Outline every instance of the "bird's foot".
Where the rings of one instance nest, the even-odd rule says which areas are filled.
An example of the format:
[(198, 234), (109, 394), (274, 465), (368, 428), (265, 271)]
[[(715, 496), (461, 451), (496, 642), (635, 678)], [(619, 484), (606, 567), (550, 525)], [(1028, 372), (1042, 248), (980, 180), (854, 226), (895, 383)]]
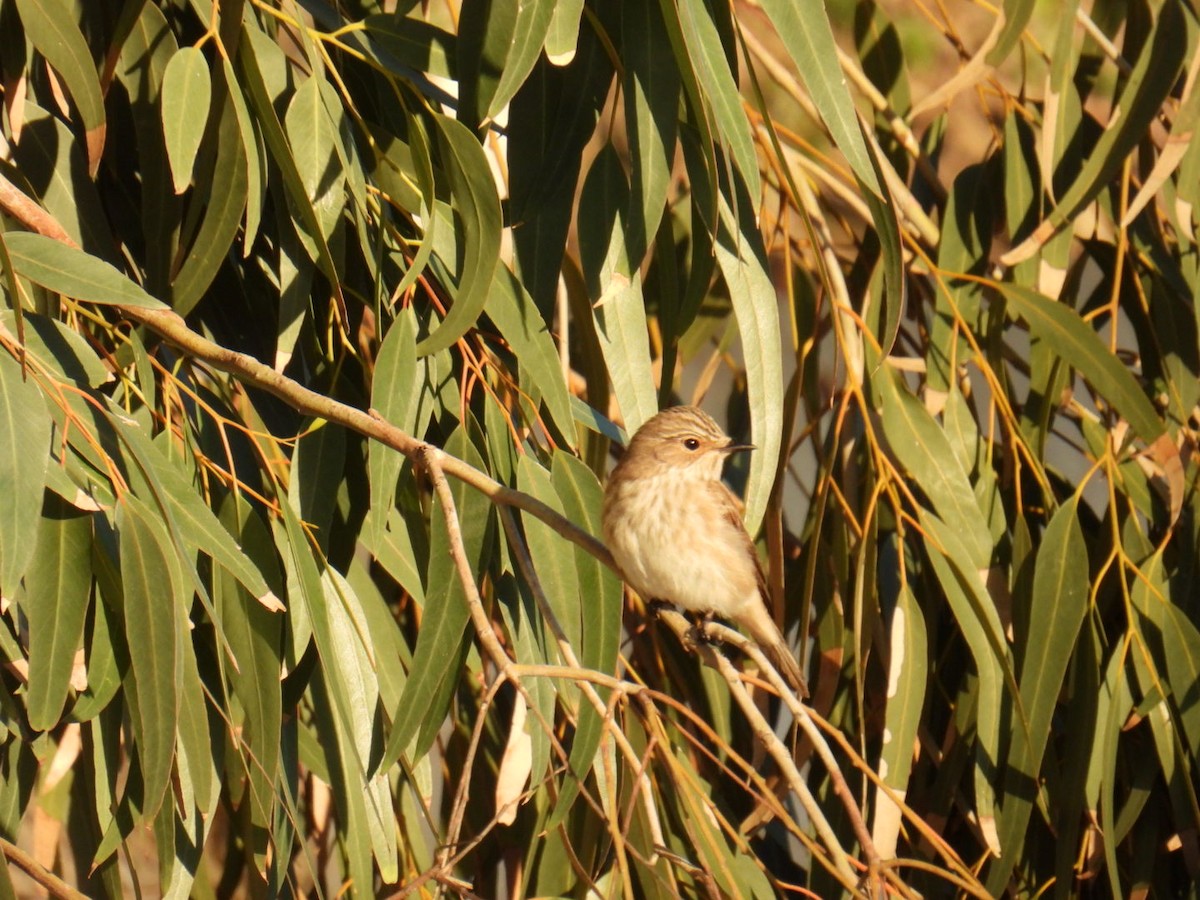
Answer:
[(710, 615), (695, 613), (689, 613), (689, 617), (692, 621), (692, 626), (687, 635), (690, 642), (695, 646), (703, 645), (712, 646), (719, 644), (721, 640), (709, 629), (713, 622)]

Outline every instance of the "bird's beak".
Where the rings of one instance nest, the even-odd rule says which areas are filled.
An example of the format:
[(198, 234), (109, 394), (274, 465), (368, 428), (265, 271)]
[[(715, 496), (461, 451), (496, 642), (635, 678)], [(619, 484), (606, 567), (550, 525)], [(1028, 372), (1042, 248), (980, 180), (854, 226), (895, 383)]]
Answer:
[(755, 445), (747, 444), (734, 444), (731, 440), (723, 449), (724, 453), (731, 455), (736, 453), (750, 451), (756, 449)]

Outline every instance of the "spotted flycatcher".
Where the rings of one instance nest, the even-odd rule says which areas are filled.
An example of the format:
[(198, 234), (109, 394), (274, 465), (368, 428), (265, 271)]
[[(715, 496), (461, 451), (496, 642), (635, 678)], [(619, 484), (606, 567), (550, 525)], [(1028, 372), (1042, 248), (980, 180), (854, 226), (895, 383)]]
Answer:
[(754, 448), (735, 444), (707, 414), (695, 407), (673, 407), (659, 413), (640, 426), (608, 480), (603, 507), (603, 531), (608, 546), (625, 581), (647, 601), (667, 601), (687, 611), (721, 616), (742, 628), (759, 644), (783, 676), (804, 697), (808, 693), (801, 670), (768, 611), (765, 581), (755, 547), (742, 522), (738, 501), (720, 479), (724, 462), (731, 454)]

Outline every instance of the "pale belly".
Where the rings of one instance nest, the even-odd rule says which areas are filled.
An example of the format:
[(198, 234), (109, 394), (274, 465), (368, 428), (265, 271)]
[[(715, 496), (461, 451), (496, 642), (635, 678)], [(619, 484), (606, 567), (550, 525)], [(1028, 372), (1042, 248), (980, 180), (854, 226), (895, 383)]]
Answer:
[(625, 522), (625, 527), (606, 527), (606, 540), (627, 582), (646, 600), (666, 600), (685, 610), (734, 616), (743, 605), (758, 598), (756, 562), (745, 555), (741, 535), (716, 509), (704, 509), (703, 495), (685, 484), (684, 489), (666, 490), (648, 478), (629, 489), (637, 491), (643, 514)]

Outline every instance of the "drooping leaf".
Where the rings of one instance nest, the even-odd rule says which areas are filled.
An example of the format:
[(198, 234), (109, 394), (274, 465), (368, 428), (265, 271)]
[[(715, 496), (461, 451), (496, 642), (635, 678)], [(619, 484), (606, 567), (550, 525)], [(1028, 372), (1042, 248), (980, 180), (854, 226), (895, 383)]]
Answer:
[(37, 539), (37, 527), (47, 469), (52, 423), (40, 391), (15, 360), (5, 352), (0, 352), (0, 495), (5, 498), (0, 507), (0, 596), (14, 597), (21, 578), (35, 550)]
[(521, 370), (531, 376), (529, 390), (539, 396), (561, 434), (571, 443), (574, 439), (574, 429), (568, 389), (562, 374), (561, 362), (549, 330), (529, 295), (508, 267), (502, 264), (497, 266), (492, 290), (487, 302), (486, 311), (516, 356)]
[(703, 0), (683, 0), (676, 9), (679, 30), (687, 53), (687, 70), (698, 83), (699, 91), (692, 97), (699, 97), (703, 106), (699, 112), (706, 118), (711, 117), (714, 141), (719, 145), (728, 149), (728, 154), (749, 193), (756, 194), (759, 180), (757, 158), (747, 116), (742, 107), (742, 100), (711, 10)]
[[(1087, 548), (1078, 521), (1078, 497), (1074, 497), (1057, 510), (1045, 532), (1037, 554), (1029, 615), (1030, 629), (1025, 641), (1019, 677), (1022, 701), (1029, 718), (1028, 739), (1023, 729), (1015, 729), (1009, 757), (1000, 820), (1000, 846), (1018, 848), (1035, 802), (1029, 788), (1040, 781), (1043, 755), (1052, 736), (1052, 719), (1075, 643), (1087, 609), (1089, 578)], [(1024, 848), (1005, 854), (989, 868), (989, 884), (994, 891), (1000, 891)]]
[(1185, 60), (1196, 26), (1194, 17), (1184, 14), (1182, 4), (1170, 1), (1161, 6), (1151, 39), (1143, 46), (1106, 129), (1091, 149), (1084, 166), (1051, 213), (1027, 239), (1003, 257), (1005, 264), (1014, 264), (1032, 255), (1067, 222), (1073, 220), (1105, 187), (1145, 134), (1173, 87)]
[(105, 261), (47, 237), (29, 232), (11, 232), (3, 236), (10, 259), (20, 275), (51, 290), (81, 301), (154, 309), (166, 307), (162, 302), (152, 297)]
[(234, 240), (247, 200), (247, 170), (245, 153), (233, 105), (227, 101), (222, 105), (216, 139), (215, 155), (196, 192), (207, 199), (204, 215), (187, 254), (171, 284), (171, 303), (177, 314), (187, 315), (202, 298), (212, 283)]
[[(272, 825), (276, 805), (275, 788), (281, 756), (282, 701), (280, 681), (283, 666), (282, 617), (268, 611), (226, 571), (214, 578), (213, 597), (223, 629), (239, 667), (227, 673), (245, 717), (239, 735), (240, 753), (245, 770), (252, 828), (249, 843), (260, 872), (266, 868), (267, 834)], [(247, 558), (262, 567), (270, 566), (273, 580), (279, 579), (269, 532), (249, 506), (229, 497), (221, 510), (221, 522), (244, 549)]]
[(418, 344), (418, 353), (425, 356), (449, 347), (474, 325), (485, 303), (499, 257), (500, 245), (499, 224), (501, 220), (499, 201), (487, 161), (479, 144), (471, 133), (456, 120), (437, 115), (438, 143), (455, 203), (456, 220), (461, 228), (461, 263), (458, 267), (454, 303), (446, 317), (438, 327)]
[(988, 567), (992, 553), (992, 539), (966, 473), (954, 455), (945, 433), (893, 371), (883, 368), (872, 381), (881, 396), (881, 421), (889, 447), (909, 476), (915, 481), (944, 522), (953, 523), (976, 570)]
[(202, 52), (194, 47), (184, 47), (172, 56), (163, 76), (160, 100), (163, 133), (176, 194), (183, 193), (191, 182), (194, 163), (205, 131), (204, 124), (208, 117), (212, 96), (212, 88), (207, 62)]
[[(487, 106), (486, 117), (493, 119), (502, 112), (525, 80), (540, 55), (558, 6), (557, 0), (528, 0), (516, 3), (516, 15), (512, 25), (511, 39), (504, 59), (498, 68), (501, 73)], [(496, 10), (500, 4), (493, 3), (491, 9)]]
[(756, 534), (766, 512), (782, 440), (783, 383), (780, 326), (775, 310), (776, 294), (769, 275), (763, 247), (748, 209), (741, 205), (736, 212), (723, 194), (719, 200), (719, 234), (714, 248), (717, 262), (729, 290), (744, 356), (752, 441), (756, 449), (752, 456), (745, 492), (745, 522), (750, 534)]
[(163, 803), (172, 768), (179, 711), (179, 689), (177, 679), (180, 604), (177, 565), (170, 560), (171, 549), (151, 511), (130, 495), (125, 495), (118, 506), (117, 526), (120, 536), (120, 574), (124, 590), (123, 603), (125, 632), (131, 651), (132, 678), (137, 691), (137, 717), (133, 725), (143, 784), (142, 813), (153, 818)]
[[(923, 615), (909, 586), (904, 584), (900, 590), (888, 629), (889, 644), (886, 722), (879, 764), (879, 776), (903, 799), (906, 793), (914, 757), (913, 748), (925, 701), (929, 671), (927, 632)], [(877, 795), (875, 816), (872, 822), (872, 837), (881, 855), (886, 858), (894, 855), (901, 826), (901, 811), (881, 789)]]
[(650, 0), (637, 0), (622, 5), (622, 34), (626, 56), (623, 86), (625, 113), (629, 134), (631, 171), (629, 212), (625, 226), (625, 240), (631, 262), (640, 264), (664, 214), (677, 134), (680, 79), (673, 56), (662, 52), (668, 40), (659, 4)]
[(37, 542), (25, 579), (25, 598), (21, 605), (29, 624), (29, 690), (26, 701), (30, 727), (39, 731), (49, 730), (59, 722), (67, 699), (77, 652), (83, 645), (85, 621), (91, 595), (91, 516), (80, 514), (63, 503), (47, 501), (37, 528)]
[[(574, 548), (574, 559), (579, 584), (582, 621), (582, 636), (578, 651), (581, 664), (604, 673), (611, 673), (616, 667), (620, 642), (623, 591), (619, 578), (580, 548)], [(551, 476), (564, 511), (570, 519), (596, 533), (600, 530), (599, 512), (602, 504), (602, 490), (594, 475), (581, 460), (566, 453), (556, 453), (553, 458)], [(576, 778), (566, 780), (547, 828), (565, 819), (578, 792), (580, 780), (585, 778), (593, 763), (603, 735), (604, 720), (584, 696), (577, 703), (577, 720), (569, 763)], [(607, 702), (608, 692), (597, 688), (598, 695)]]
[(73, 8), (60, 0), (17, 0), (17, 6), (26, 35), (37, 49), (63, 78), (80, 113), (86, 134), (90, 172), (94, 177), (105, 145), (106, 121), (103, 98), (92, 55), (77, 23)]
[(871, 192), (882, 196), (882, 188), (859, 127), (853, 103), (843, 76), (831, 27), (823, 4), (805, 4), (796, 0), (764, 0), (762, 7), (771, 19), (839, 150), (843, 153), (861, 184)]
[(628, 214), (628, 189), (621, 164), (610, 146), (598, 156), (588, 174), (581, 199), (592, 212), (580, 225), (580, 253), (588, 292), (594, 308), (595, 330), (625, 423), (632, 432), (658, 411), (647, 334), (645, 303), (642, 295), (640, 275), (626, 252), (624, 224)]

